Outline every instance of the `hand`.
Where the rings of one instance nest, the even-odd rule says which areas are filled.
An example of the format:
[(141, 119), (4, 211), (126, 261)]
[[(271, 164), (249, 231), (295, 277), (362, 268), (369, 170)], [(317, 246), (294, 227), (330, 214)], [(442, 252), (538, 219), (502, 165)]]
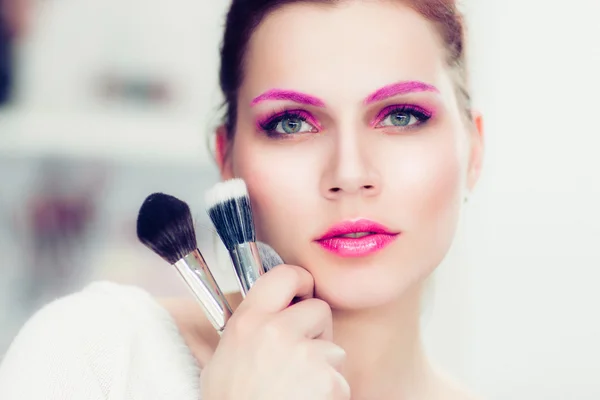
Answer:
[[(314, 290), (314, 282), (311, 274), (302, 268), (288, 265), (279, 265), (259, 279), (230, 319), (214, 354), (202, 372), (201, 377), (202, 399), (209, 400), (350, 400), (350, 388), (340, 372), (346, 353), (332, 342), (332, 314), (328, 304), (312, 297)], [(295, 297), (301, 300), (290, 306)]]

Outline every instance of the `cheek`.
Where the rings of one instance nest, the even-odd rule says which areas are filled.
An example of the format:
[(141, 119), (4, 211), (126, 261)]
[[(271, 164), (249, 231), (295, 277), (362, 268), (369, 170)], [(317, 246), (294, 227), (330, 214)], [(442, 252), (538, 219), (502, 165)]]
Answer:
[[(294, 233), (303, 231), (299, 223), (313, 221), (318, 217), (318, 213), (323, 210), (319, 205), (317, 174), (322, 157), (319, 152), (306, 149), (299, 151), (287, 145), (265, 145), (259, 141), (247, 139), (240, 135), (240, 140), (234, 147), (234, 173), (246, 181), (251, 198), (258, 238), (283, 251), (287, 243), (293, 243)], [(291, 229), (289, 225), (293, 225), (295, 229)]]
[(397, 211), (401, 216), (399, 220), (406, 223), (405, 229), (420, 230), (429, 227), (441, 233), (447, 230), (443, 228), (453, 229), (458, 212), (464, 179), (464, 164), (462, 152), (455, 135), (438, 135), (430, 139), (417, 141), (412, 145), (399, 148), (393, 160), (390, 156), (386, 163), (387, 189), (391, 192), (391, 197), (398, 200)]

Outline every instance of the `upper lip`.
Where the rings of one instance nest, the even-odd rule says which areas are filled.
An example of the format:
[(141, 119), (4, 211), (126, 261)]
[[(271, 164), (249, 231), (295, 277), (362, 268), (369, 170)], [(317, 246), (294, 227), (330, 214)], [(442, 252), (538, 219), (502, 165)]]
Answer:
[(393, 232), (385, 226), (379, 223), (366, 219), (358, 219), (360, 220), (348, 221), (344, 221), (336, 224), (329, 228), (322, 236), (317, 239), (317, 241), (354, 233), (367, 232), (378, 234), (386, 234), (393, 235), (399, 232)]

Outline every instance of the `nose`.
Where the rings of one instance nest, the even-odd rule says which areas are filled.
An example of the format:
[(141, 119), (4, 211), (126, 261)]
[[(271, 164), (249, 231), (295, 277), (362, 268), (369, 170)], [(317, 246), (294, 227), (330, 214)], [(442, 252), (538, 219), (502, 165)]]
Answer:
[(333, 140), (330, 155), (321, 180), (321, 193), (327, 199), (334, 200), (347, 195), (375, 196), (381, 192), (381, 178), (376, 166), (374, 151), (370, 151), (368, 140), (364, 136), (364, 132), (358, 132), (354, 133), (346, 132), (346, 134), (337, 135)]

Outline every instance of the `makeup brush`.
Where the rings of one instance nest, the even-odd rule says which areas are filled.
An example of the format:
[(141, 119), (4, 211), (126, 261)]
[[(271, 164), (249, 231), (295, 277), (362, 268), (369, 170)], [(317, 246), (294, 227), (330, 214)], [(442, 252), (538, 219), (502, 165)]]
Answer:
[[(262, 242), (257, 242), (257, 245), (262, 263), (263, 267), (266, 272), (279, 265), (284, 264), (284, 262), (277, 252), (272, 248), (268, 245)], [(291, 304), (295, 304), (302, 299), (295, 296)]]
[(245, 182), (241, 179), (233, 179), (218, 183), (206, 192), (205, 198), (206, 208), (220, 238), (229, 252), (241, 292), (244, 297), (259, 277), (265, 272), (256, 243), (256, 236), (250, 200)]
[(172, 196), (161, 193), (154, 193), (147, 197), (140, 209), (137, 222), (137, 236), (141, 242), (169, 263), (174, 266), (195, 297), (201, 305), (207, 317), (218, 332), (222, 332), (232, 312), (231, 308), (209, 269), (201, 253), (197, 248), (197, 240), (193, 220), (189, 206), (184, 202)]
[(264, 269), (267, 272), (276, 266), (280, 265), (284, 263), (282, 259), (276, 251), (268, 245), (262, 242), (257, 242), (258, 249), (260, 258)]

